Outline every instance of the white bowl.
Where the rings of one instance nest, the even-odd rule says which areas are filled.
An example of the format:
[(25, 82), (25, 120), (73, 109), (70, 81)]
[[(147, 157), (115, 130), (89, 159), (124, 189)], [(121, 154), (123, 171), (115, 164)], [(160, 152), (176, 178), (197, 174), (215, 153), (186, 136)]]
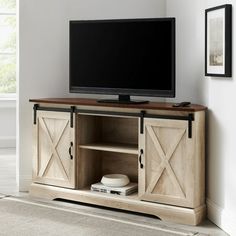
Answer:
[(128, 177), (128, 176), (120, 174), (108, 174), (110, 175), (105, 175), (103, 176), (101, 181), (105, 186), (112, 187), (122, 187), (127, 185), (127, 183), (128, 185), (130, 181)]

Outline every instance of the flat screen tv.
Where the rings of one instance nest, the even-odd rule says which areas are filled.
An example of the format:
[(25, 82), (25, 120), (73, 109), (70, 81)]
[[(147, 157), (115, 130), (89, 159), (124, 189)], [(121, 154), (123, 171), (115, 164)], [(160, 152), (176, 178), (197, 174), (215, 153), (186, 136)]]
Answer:
[[(131, 103), (136, 101), (129, 100), (131, 95), (136, 96), (175, 97), (175, 18), (156, 18), (148, 19), (143, 19), (102, 20), (70, 21), (70, 61), (69, 65), (70, 71), (70, 81), (69, 85), (71, 93), (110, 94), (119, 96), (118, 102)], [(104, 102), (110, 102), (109, 100)]]

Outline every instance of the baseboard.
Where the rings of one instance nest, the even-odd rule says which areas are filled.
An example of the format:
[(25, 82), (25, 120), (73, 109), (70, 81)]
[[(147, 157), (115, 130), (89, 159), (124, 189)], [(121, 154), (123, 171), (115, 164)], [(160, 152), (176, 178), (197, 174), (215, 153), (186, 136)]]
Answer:
[(19, 178), (19, 191), (24, 192), (28, 192), (31, 184), (32, 182), (32, 176), (30, 175), (20, 175)]
[(231, 212), (230, 210), (222, 208), (215, 203), (209, 199), (207, 199), (207, 210), (208, 218), (219, 227), (223, 230), (230, 235), (236, 235), (236, 212)]
[(14, 136), (0, 136), (0, 148), (15, 148), (16, 146), (16, 137)]

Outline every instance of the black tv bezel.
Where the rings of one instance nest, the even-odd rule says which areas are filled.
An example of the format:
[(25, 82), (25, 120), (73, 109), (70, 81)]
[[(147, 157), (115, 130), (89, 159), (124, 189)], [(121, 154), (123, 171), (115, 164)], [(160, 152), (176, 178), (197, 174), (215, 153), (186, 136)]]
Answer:
[[(122, 19), (88, 20), (73, 20), (69, 21), (69, 92), (72, 93), (92, 94), (115, 95), (126, 95), (137, 96), (160, 97), (175, 97), (176, 89), (175, 87), (176, 83), (176, 46), (175, 23), (175, 17), (167, 17), (165, 18), (149, 18), (127, 19)], [(93, 87), (88, 87), (72, 86), (71, 83), (71, 62), (70, 64), (71, 58), (71, 25), (81, 23), (88, 23), (111, 22), (139, 22), (139, 21), (143, 22), (154, 21), (167, 21), (171, 22), (171, 33), (173, 37), (171, 39), (172, 53), (171, 57), (172, 61), (171, 74), (171, 90), (164, 90), (136, 89), (115, 88)]]

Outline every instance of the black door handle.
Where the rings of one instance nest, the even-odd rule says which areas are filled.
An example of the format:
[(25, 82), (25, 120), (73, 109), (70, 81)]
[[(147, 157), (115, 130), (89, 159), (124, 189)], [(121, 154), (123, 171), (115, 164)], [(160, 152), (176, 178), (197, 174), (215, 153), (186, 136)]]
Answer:
[(143, 149), (140, 149), (140, 154), (139, 158), (140, 168), (142, 169), (143, 168), (142, 159)]
[(72, 152), (73, 142), (70, 142), (70, 146), (68, 151), (69, 153), (70, 158), (72, 161), (73, 157)]

